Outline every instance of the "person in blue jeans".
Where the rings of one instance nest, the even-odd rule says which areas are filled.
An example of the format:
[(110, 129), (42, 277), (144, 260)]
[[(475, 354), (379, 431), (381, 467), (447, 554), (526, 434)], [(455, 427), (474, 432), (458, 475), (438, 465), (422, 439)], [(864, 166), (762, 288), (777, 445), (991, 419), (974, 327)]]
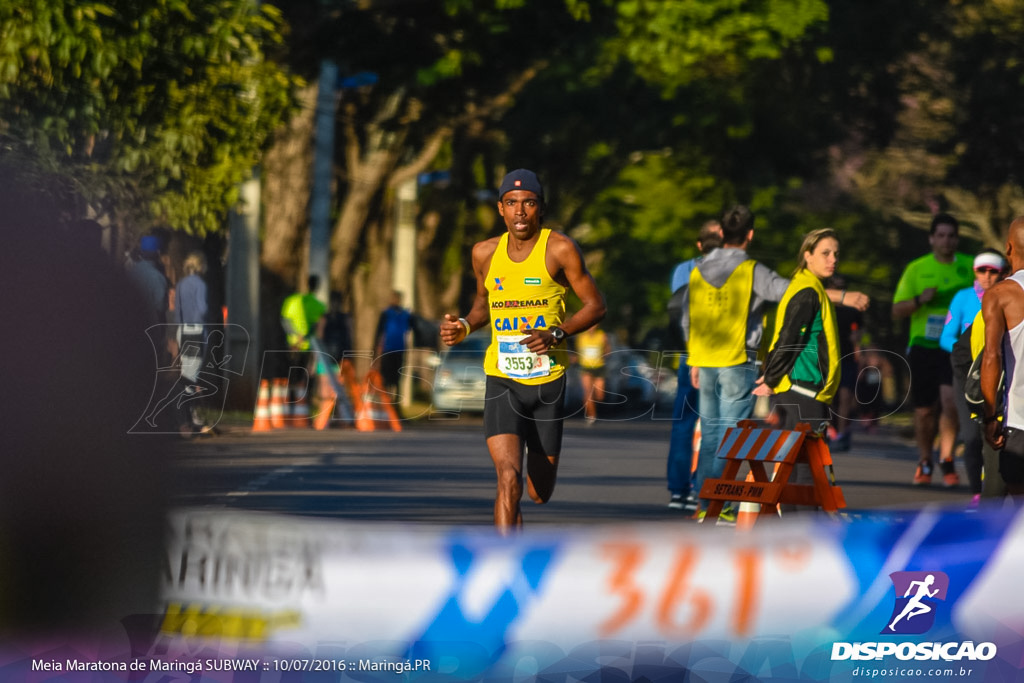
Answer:
[[(667, 466), (667, 486), (670, 493), (669, 508), (694, 512), (697, 507), (697, 497), (692, 488), (692, 463), (694, 434), (698, 417), (698, 399), (690, 381), (690, 369), (684, 356), (679, 361), (677, 377), (677, 392), (674, 400)], [(703, 256), (680, 263), (674, 270), (671, 281), (673, 295), (670, 304), (670, 324), (681, 333), (681, 318), (676, 312), (684, 290), (688, 286), (691, 272), (701, 260)], [(699, 252), (703, 255), (721, 246), (721, 223), (717, 220), (710, 220), (703, 225), (696, 243)]]

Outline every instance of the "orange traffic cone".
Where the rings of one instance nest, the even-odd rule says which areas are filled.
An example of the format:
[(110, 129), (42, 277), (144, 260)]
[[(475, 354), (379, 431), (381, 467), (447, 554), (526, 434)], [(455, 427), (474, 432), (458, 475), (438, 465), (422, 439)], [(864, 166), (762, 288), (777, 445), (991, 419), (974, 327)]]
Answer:
[(252, 432), (258, 432), (270, 431), (272, 429), (270, 408), (271, 396), (270, 384), (268, 380), (261, 380)]
[[(750, 530), (754, 525), (760, 512), (761, 506), (759, 503), (743, 501), (739, 504), (736, 521), (736, 530)], [(749, 471), (745, 480), (749, 482), (754, 482), (753, 473)]]
[(309, 403), (307, 399), (308, 385), (295, 390), (296, 398), (295, 402), (289, 404), (291, 410), (291, 414), (287, 421), (290, 426), (296, 428), (311, 428), (311, 424)]
[[(759, 503), (744, 501), (740, 503), (737, 515), (736, 528), (745, 530), (753, 527), (759, 517), (761, 510), (761, 504)], [(748, 472), (746, 480), (750, 482), (754, 481), (753, 472)], [(774, 481), (775, 474), (778, 470), (778, 464), (776, 463), (771, 477)], [(781, 515), (781, 509), (778, 509), (777, 514)]]
[(286, 427), (286, 420), (288, 416), (288, 380), (285, 378), (275, 378), (273, 382), (270, 407), (271, 425), (273, 429), (281, 429)]
[(313, 417), (313, 428), (319, 430), (327, 429), (333, 420), (339, 422), (346, 426), (351, 425), (354, 420), (352, 404), (358, 399), (358, 393), (355, 389), (354, 371), (349, 361), (343, 360), (338, 368), (336, 377), (329, 375), (326, 369), (319, 379), (319, 394), (318, 411)]
[(338, 397), (331, 385), (330, 382), (326, 381), (326, 377), (322, 377), (319, 383), (319, 392), (318, 411), (313, 418), (313, 428), (317, 430), (323, 430), (327, 428), (334, 415)]
[(356, 428), (360, 431), (371, 431), (389, 429), (397, 432), (401, 431), (401, 424), (393, 405), (388, 401), (380, 386), (383, 382), (379, 372), (372, 370), (366, 375), (361, 399), (356, 410)]

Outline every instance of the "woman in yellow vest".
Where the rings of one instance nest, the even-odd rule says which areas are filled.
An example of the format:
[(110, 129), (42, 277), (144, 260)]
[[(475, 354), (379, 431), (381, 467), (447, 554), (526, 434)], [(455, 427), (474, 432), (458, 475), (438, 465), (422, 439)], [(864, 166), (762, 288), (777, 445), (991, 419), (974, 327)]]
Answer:
[(798, 422), (808, 422), (814, 430), (823, 429), (830, 416), (830, 404), (838, 389), (840, 373), (838, 333), (834, 308), (825, 291), (822, 282), (834, 273), (838, 259), (839, 241), (834, 230), (826, 228), (813, 231), (806, 236), (800, 249), (799, 265), (779, 305), (773, 340), (764, 367), (764, 371), (754, 391), (757, 396), (775, 395), (775, 405), (781, 419), (781, 429), (793, 429)]

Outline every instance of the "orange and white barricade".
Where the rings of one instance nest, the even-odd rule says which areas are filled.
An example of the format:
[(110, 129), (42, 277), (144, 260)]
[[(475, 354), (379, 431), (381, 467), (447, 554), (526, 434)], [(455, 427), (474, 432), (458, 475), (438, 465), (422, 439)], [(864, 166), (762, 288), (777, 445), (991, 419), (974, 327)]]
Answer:
[[(727, 430), (716, 455), (727, 460), (721, 479), (705, 479), (699, 496), (710, 501), (705, 520), (717, 519), (726, 501), (755, 503), (760, 507), (755, 520), (771, 515), (777, 515), (779, 503), (815, 507), (828, 512), (835, 512), (846, 505), (841, 487), (832, 483), (825, 469), (832, 466), (831, 456), (825, 439), (811, 432), (810, 425), (801, 422), (793, 431), (765, 428), (755, 421), (743, 420), (735, 427)], [(793, 484), (789, 481), (797, 464), (807, 464), (812, 472), (813, 484)], [(751, 476), (744, 480), (739, 477), (741, 466), (744, 462), (748, 464)], [(766, 470), (766, 464), (774, 464), (776, 468), (773, 478)]]

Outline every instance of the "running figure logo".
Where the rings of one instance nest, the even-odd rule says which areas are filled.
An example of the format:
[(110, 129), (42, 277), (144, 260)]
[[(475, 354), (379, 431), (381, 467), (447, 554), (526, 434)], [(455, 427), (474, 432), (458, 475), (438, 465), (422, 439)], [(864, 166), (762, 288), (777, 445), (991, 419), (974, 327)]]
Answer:
[(917, 571), (915, 572), (895, 572), (890, 575), (897, 596), (889, 622), (881, 634), (922, 634), (931, 628), (935, 619), (935, 609), (940, 601), (945, 600), (949, 581), (945, 573), (937, 571)]

